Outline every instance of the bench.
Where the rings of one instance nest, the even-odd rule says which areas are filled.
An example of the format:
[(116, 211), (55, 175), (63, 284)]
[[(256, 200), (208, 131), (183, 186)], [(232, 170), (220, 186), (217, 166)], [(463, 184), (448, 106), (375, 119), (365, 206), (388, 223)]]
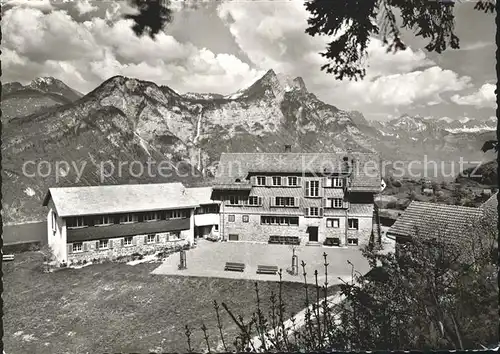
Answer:
[(260, 274), (269, 274), (276, 275), (276, 274), (278, 271), (278, 267), (276, 266), (270, 266), (262, 265), (258, 265), (257, 273)]
[(224, 270), (227, 271), (236, 271), (243, 272), (245, 268), (245, 264), (242, 263), (226, 262)]
[(3, 255), (3, 256), (2, 259), (3, 257), (2, 261), (13, 261), (14, 259), (14, 255), (10, 254), (12, 255)]

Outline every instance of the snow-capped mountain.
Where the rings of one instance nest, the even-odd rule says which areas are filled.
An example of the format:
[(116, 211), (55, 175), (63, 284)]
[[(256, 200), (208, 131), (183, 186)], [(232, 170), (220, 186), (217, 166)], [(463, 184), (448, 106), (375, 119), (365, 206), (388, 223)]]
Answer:
[(2, 85), (2, 121), (6, 122), (12, 118), (32, 114), (51, 107), (64, 105), (76, 101), (84, 95), (69, 87), (61, 81), (51, 77), (41, 77), (33, 80), (25, 86), (18, 82), (7, 83)]

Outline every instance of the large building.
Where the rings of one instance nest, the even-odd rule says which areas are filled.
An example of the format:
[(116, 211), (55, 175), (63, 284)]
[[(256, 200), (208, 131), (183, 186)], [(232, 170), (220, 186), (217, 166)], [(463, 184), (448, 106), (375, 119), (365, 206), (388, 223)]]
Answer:
[(107, 258), (112, 259), (120, 256), (153, 251), (176, 244), (194, 243), (195, 209), (200, 206), (181, 183), (102, 186), (80, 187), (50, 188), (42, 204), (48, 207), (47, 223), (48, 243), (52, 250), (58, 263), (70, 264), (79, 261)]
[(377, 219), (374, 215), (374, 195), (381, 191), (380, 159), (376, 154), (350, 153), (286, 153), (225, 153), (221, 155), (217, 173), (216, 182), (213, 186), (213, 198), (221, 201), (221, 230), (222, 238), (229, 241), (246, 241), (288, 243), (316, 245), (326, 244), (333, 245), (361, 245), (369, 243), (377, 227)]

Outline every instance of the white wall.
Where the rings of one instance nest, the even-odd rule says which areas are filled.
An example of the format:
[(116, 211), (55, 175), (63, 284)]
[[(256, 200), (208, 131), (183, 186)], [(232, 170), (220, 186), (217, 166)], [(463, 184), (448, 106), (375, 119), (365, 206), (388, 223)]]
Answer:
[[(49, 209), (47, 216), (47, 242), (49, 247), (51, 248), (58, 263), (67, 262), (67, 241), (66, 224), (65, 220), (57, 215), (54, 204), (51, 199), (48, 205)], [(55, 230), (53, 230), (53, 214), (56, 214), (55, 222), (56, 220)]]
[(218, 225), (219, 223), (219, 214), (214, 213), (212, 214), (198, 214), (194, 216), (195, 220), (194, 222), (196, 227), (197, 226), (203, 226)]

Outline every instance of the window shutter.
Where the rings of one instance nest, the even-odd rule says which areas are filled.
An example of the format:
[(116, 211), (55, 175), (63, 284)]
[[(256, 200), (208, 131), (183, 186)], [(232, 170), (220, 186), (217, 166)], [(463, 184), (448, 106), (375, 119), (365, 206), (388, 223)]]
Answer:
[(349, 202), (347, 201), (343, 201), (343, 207), (344, 209), (348, 209), (349, 207)]
[(299, 207), (300, 205), (299, 206), (300, 202), (300, 198), (296, 197), (294, 197), (294, 205), (295, 207)]
[(297, 179), (297, 186), (301, 186), (302, 184), (302, 179), (303, 178), (299, 177)]
[(257, 184), (256, 181), (256, 176), (251, 176), (250, 178), (250, 182), (252, 185), (256, 185)]
[(288, 183), (288, 178), (286, 177), (282, 177), (282, 184), (283, 186), (287, 186), (288, 185), (287, 181)]
[(124, 247), (124, 240), (122, 237), (120, 244), (121, 247)]
[(323, 217), (323, 208), (319, 208), (319, 216), (322, 217)]
[(274, 207), (275, 206), (276, 198), (277, 197), (270, 197), (270, 207)]
[(109, 248), (112, 249), (113, 247), (113, 240), (108, 240)]
[(258, 205), (262, 206), (263, 205), (263, 201), (262, 197), (258, 197)]
[(72, 244), (67, 244), (67, 252), (68, 254), (72, 253)]
[(304, 210), (305, 216), (309, 216), (309, 207), (305, 207)]
[(97, 251), (99, 248), (99, 241), (96, 241), (95, 248)]
[(133, 245), (137, 245), (137, 238), (136, 237), (132, 237), (132, 243)]
[(305, 196), (308, 197), (309, 197), (310, 193), (310, 183), (309, 181), (305, 181)]
[(83, 249), (84, 251), (88, 251), (88, 246), (90, 245), (86, 242), (84, 242), (83, 245)]
[(327, 187), (327, 177), (323, 177), (322, 179), (321, 177), (320, 187), (324, 188)]
[(266, 185), (272, 186), (273, 185), (272, 182), (272, 177), (266, 177)]
[(327, 202), (328, 204), (328, 199), (325, 198), (321, 200), (324, 202), (322, 204), (324, 208), (327, 208), (328, 206)]
[(156, 243), (159, 243), (160, 241), (159, 234), (156, 234)]
[(147, 236), (148, 235), (144, 236), (144, 244), (147, 244)]

